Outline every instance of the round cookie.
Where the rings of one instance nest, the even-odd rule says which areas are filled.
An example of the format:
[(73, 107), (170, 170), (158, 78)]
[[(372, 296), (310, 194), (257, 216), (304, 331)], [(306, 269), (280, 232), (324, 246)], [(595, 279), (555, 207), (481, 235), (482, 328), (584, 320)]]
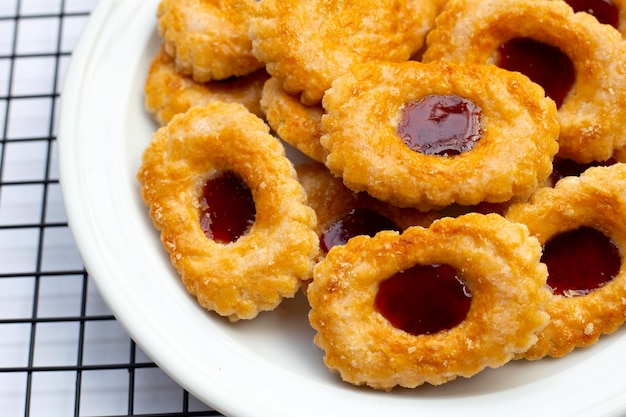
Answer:
[[(554, 102), (544, 97), (543, 90), (523, 75), (503, 70), (493, 66), (457, 65), (439, 61), (426, 64), (411, 61), (403, 63), (379, 63), (354, 66), (351, 72), (337, 79), (325, 95), (323, 103), (326, 112), (322, 118), (322, 144), (329, 153), (325, 163), (334, 174), (342, 177), (345, 184), (354, 191), (366, 191), (374, 197), (398, 206), (411, 207), (427, 210), (452, 204), (473, 205), (483, 202), (500, 203), (515, 197), (527, 198), (552, 171), (552, 159), (558, 149), (557, 139), (559, 130)], [(463, 146), (470, 145), (474, 147), (454, 153), (444, 143), (443, 154), (428, 152), (438, 146), (439, 139), (449, 137)], [(428, 139), (420, 149), (412, 140), (415, 136)], [(409, 137), (398, 129), (408, 120)], [(411, 118), (418, 118), (426, 116), (425, 120), (412, 126)], [(444, 104), (448, 98), (459, 101), (453, 105)], [(453, 135), (446, 131), (450, 127)]]
[[(528, 202), (511, 206), (505, 215), (509, 220), (527, 225), (531, 234), (536, 237), (544, 247), (559, 236), (569, 232), (583, 231), (587, 234), (590, 228), (600, 233), (615, 246), (618, 256), (608, 262), (617, 262), (618, 272), (613, 276), (602, 271), (604, 282), (596, 288), (567, 288), (563, 291), (556, 291), (564, 284), (555, 285), (550, 275), (560, 273), (558, 269), (552, 270), (548, 262), (548, 284), (557, 288), (545, 308), (551, 318), (547, 327), (538, 334), (538, 342), (521, 356), (533, 360), (547, 356), (560, 357), (579, 347), (587, 346), (596, 342), (601, 335), (613, 332), (626, 321), (626, 269), (623, 258), (626, 245), (626, 201), (623, 194), (626, 189), (626, 164), (618, 163), (608, 167), (591, 167), (578, 177), (572, 176), (561, 179), (554, 188), (544, 188), (537, 191)], [(568, 263), (573, 267), (565, 275), (568, 280), (576, 276), (578, 271), (588, 271), (590, 266), (584, 263), (584, 257), (575, 258), (574, 249), (568, 248)], [(603, 249), (601, 257), (592, 262), (597, 264), (610, 252)], [(583, 253), (595, 250), (592, 246), (579, 250)]]
[[(470, 377), (488, 367), (498, 368), (527, 349), (536, 341), (535, 333), (546, 325), (549, 316), (542, 309), (550, 294), (545, 286), (546, 268), (539, 261), (542, 249), (536, 239), (530, 236), (525, 226), (509, 222), (499, 215), (471, 213), (460, 217), (437, 220), (427, 229), (415, 225), (402, 233), (383, 231), (373, 237), (359, 236), (351, 239), (345, 246), (335, 246), (315, 268), (313, 280), (306, 289), (311, 308), (309, 322), (317, 332), (314, 341), (325, 352), (324, 361), (331, 370), (338, 372), (343, 380), (356, 385), (365, 385), (382, 390), (389, 390), (396, 386), (415, 387), (425, 383), (438, 385), (462, 376)], [(387, 311), (381, 312), (379, 297), (383, 287), (407, 274), (407, 280), (399, 286), (397, 304), (421, 307), (434, 297), (429, 290), (420, 288), (444, 279), (423, 274), (411, 275), (413, 268), (446, 265), (456, 273), (451, 282), (457, 291), (464, 286), (461, 298), (471, 303), (461, 320), (440, 330), (430, 332), (414, 331), (415, 326), (397, 326), (393, 324)], [(417, 317), (410, 318), (417, 323), (440, 317), (442, 313), (424, 314), (418, 309)], [(442, 312), (457, 309), (437, 293)], [(411, 316), (413, 311), (409, 306), (407, 315)]]
[[(306, 195), (280, 141), (269, 133), (269, 127), (239, 104), (214, 101), (203, 107), (196, 107), (174, 117), (168, 125), (159, 129), (144, 152), (137, 178), (141, 185), (141, 192), (155, 226), (161, 232), (161, 240), (188, 291), (197, 298), (202, 306), (234, 321), (254, 318), (261, 311), (274, 309), (284, 297), (293, 297), (304, 280), (310, 278), (319, 248), (315, 213), (306, 204)], [(208, 238), (202, 226), (204, 217), (202, 196), (205, 185), (222, 173), (233, 173), (250, 190), (255, 209), (253, 223), (247, 232), (232, 242), (223, 243)]]
[(158, 30), (168, 54), (175, 59), (176, 68), (181, 73), (191, 75), (194, 80), (200, 82), (225, 79), (235, 76), (243, 76), (262, 68), (263, 64), (258, 61), (252, 53), (252, 47), (248, 32), (250, 15), (256, 6), (256, 0), (161, 0), (157, 10)]
[(216, 100), (243, 104), (249, 111), (260, 117), (264, 116), (260, 104), (263, 86), (269, 75), (262, 69), (245, 76), (222, 81), (211, 81), (204, 83), (198, 83), (190, 77), (177, 72), (172, 58), (161, 48), (152, 61), (144, 84), (145, 106), (148, 111), (161, 126), (166, 125), (176, 114), (183, 113), (192, 107), (206, 104), (211, 101)]
[[(502, 57), (498, 50), (512, 41), (523, 41), (549, 48), (555, 48), (564, 55), (560, 62), (571, 71), (568, 76), (573, 76), (571, 87), (564, 84), (566, 94), (558, 110), (558, 118), (561, 129), (559, 140), (559, 156), (583, 163), (605, 160), (612, 156), (615, 149), (625, 146), (626, 137), (623, 133), (626, 128), (626, 44), (619, 33), (610, 26), (601, 24), (592, 16), (586, 13), (575, 13), (569, 5), (562, 1), (508, 0), (449, 0), (445, 11), (438, 16), (436, 27), (428, 36), (424, 61), (443, 59), (456, 63), (497, 64)], [(565, 77), (558, 73), (554, 82), (560, 82)], [(547, 74), (554, 74), (554, 69), (547, 69)]]
[(409, 59), (422, 47), (426, 34), (434, 24), (434, 20), (444, 1), (440, 0), (411, 0), (407, 1), (393, 0), (264, 0), (259, 2), (255, 17), (251, 18), (250, 31), (254, 54), (260, 61), (264, 62), (269, 73), (278, 80), (287, 92), (300, 95), (304, 104), (317, 104), (336, 77), (347, 71), (353, 64), (375, 61), (404, 61)]

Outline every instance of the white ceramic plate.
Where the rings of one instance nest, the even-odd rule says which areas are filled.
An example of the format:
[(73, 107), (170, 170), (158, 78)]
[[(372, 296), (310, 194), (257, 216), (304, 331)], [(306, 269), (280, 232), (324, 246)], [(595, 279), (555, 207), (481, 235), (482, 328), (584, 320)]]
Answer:
[(623, 330), (604, 338), (592, 348), (578, 351), (560, 360), (522, 361), (511, 363), (497, 370), (488, 370), (470, 379), (460, 379), (439, 387), (424, 386), (414, 390), (401, 390), (383, 393), (342, 383), (324, 367), (321, 351), (312, 344), (313, 332), (308, 324), (306, 300), (300, 295), (293, 300), (287, 300), (277, 311), (263, 314), (254, 321), (233, 324), (201, 309), (183, 288), (162, 247), (141, 200), (135, 176), (142, 152), (156, 126), (144, 110), (142, 89), (148, 66), (159, 45), (155, 16), (158, 0), (102, 0), (97, 7), (74, 54), (63, 93), (59, 139), (61, 180), (70, 226), (87, 268), (109, 306), (130, 335), (163, 370), (197, 397), (230, 417), (273, 416), (360, 416), (464, 416), (621, 416), (626, 415), (626, 334)]

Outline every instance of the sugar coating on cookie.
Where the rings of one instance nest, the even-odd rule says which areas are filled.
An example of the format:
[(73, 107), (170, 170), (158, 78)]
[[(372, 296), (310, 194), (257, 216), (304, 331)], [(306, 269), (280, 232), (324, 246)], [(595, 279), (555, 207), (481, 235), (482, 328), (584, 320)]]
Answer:
[(269, 73), (280, 81), (283, 88), (290, 93), (301, 94), (301, 100), (307, 104), (319, 103), (325, 91), (336, 77), (357, 63), (385, 60), (398, 62), (408, 60), (422, 47), (426, 34), (434, 24), (434, 20), (442, 5), (443, 0), (375, 0), (262, 0), (250, 24), (250, 33), (254, 55), (265, 64)]
[(593, 16), (601, 23), (609, 25), (613, 27), (617, 30), (624, 36), (626, 35), (626, 23), (625, 19), (626, 11), (626, 0), (611, 0), (595, 1), (595, 2), (588, 0), (563, 0), (573, 8), (577, 12), (583, 12), (591, 14)]
[[(365, 64), (353, 67), (351, 71), (335, 81), (324, 97), (321, 142), (328, 152), (325, 164), (335, 175), (340, 176), (348, 187), (356, 191), (365, 191), (374, 197), (398, 206), (411, 207), (427, 210), (452, 204), (473, 205), (483, 202), (496, 203), (507, 201), (514, 197), (527, 198), (552, 171), (552, 160), (558, 149), (557, 139), (559, 131), (554, 102), (545, 97), (541, 88), (522, 75), (491, 66), (459, 65), (437, 61), (427, 64), (417, 62)], [(448, 135), (463, 147), (470, 138), (470, 149), (451, 149), (446, 141), (441, 148), (437, 142)], [(411, 124), (412, 112), (412, 106), (417, 106), (417, 123)], [(406, 136), (398, 130), (408, 120), (408, 132)], [(426, 139), (425, 144), (411, 143), (414, 137)], [(429, 151), (433, 146), (438, 150), (434, 153)]]
[(250, 15), (256, 6), (255, 0), (161, 0), (157, 12), (159, 34), (164, 42), (167, 53), (174, 58), (177, 70), (185, 74), (191, 75), (193, 79), (199, 82), (225, 79), (234, 76), (241, 76), (254, 72), (264, 66), (252, 55), (252, 47), (248, 32)]
[[(144, 152), (137, 178), (141, 185), (141, 192), (155, 226), (161, 232), (161, 240), (188, 291), (196, 297), (202, 306), (234, 321), (254, 318), (259, 312), (273, 309), (286, 297), (293, 297), (304, 279), (310, 279), (315, 259), (319, 251), (315, 213), (306, 203), (306, 195), (280, 141), (271, 135), (266, 124), (239, 104), (214, 101), (203, 107), (194, 107), (185, 113), (175, 116), (168, 125), (159, 129)], [(249, 188), (254, 202), (255, 216), (248, 232), (232, 242), (220, 243), (207, 237), (201, 225), (203, 214), (201, 203), (204, 189), (209, 180), (223, 173), (234, 173)]]
[[(157, 14), (162, 46), (152, 61), (144, 86), (146, 108), (161, 127), (145, 150), (137, 176), (144, 201), (164, 247), (187, 290), (207, 309), (234, 321), (252, 319), (300, 291), (307, 295), (316, 344), (325, 352), (324, 363), (348, 383), (384, 390), (428, 384), (437, 385), (521, 358), (561, 357), (616, 330), (626, 321), (624, 249), (626, 245), (626, 134), (626, 93), (625, 0), (604, 3), (619, 14), (615, 28), (599, 24), (589, 10), (574, 14), (571, 6), (579, 0), (385, 0), (381, 2), (345, 0), (161, 0)], [(528, 80), (535, 75), (507, 69), (518, 51), (534, 53), (543, 48), (555, 57), (547, 75), (562, 82), (557, 88)], [(218, 198), (206, 191), (226, 186), (235, 200), (223, 210), (244, 213), (235, 226), (210, 212)], [(294, 168), (276, 136), (317, 162)], [(590, 278), (583, 261), (591, 256), (606, 269)], [(559, 170), (563, 161), (576, 163), (578, 171)], [(439, 134), (436, 140), (425, 139), (428, 131)], [(584, 239), (583, 253), (573, 244)]]
[[(581, 162), (602, 161), (612, 156), (614, 150), (624, 146), (626, 138), (623, 133), (626, 128), (626, 46), (620, 34), (609, 25), (600, 24), (595, 18), (587, 13), (575, 13), (569, 5), (561, 1), (504, 0), (449, 0), (445, 11), (438, 16), (435, 29), (429, 33), (423, 61), (443, 59), (456, 63), (485, 64), (497, 64), (501, 58), (500, 49), (512, 41), (533, 41), (562, 54), (572, 67), (574, 78), (571, 86), (567, 90), (557, 114), (561, 130), (559, 140), (559, 156)], [(563, 76), (559, 74), (554, 78), (558, 83)], [(545, 71), (549, 74), (554, 72), (553, 68)]]
[(176, 114), (183, 113), (192, 107), (206, 104), (214, 100), (239, 103), (244, 105), (248, 110), (258, 116), (263, 116), (260, 103), (263, 86), (269, 75), (262, 69), (245, 76), (222, 81), (212, 81), (201, 83), (194, 81), (190, 76), (179, 73), (175, 67), (174, 60), (166, 53), (162, 46), (152, 60), (144, 85), (145, 107), (159, 125), (166, 125)]
[(288, 93), (281, 87), (279, 81), (273, 77), (264, 84), (260, 104), (268, 124), (279, 136), (283, 140), (317, 162), (323, 162), (326, 157), (326, 151), (320, 143), (321, 131), (321, 120), (324, 110), (320, 104), (310, 105), (303, 105), (296, 95)]
[(308, 203), (316, 213), (318, 221), (317, 231), (320, 236), (322, 250), (330, 249), (332, 245), (324, 241), (336, 243), (365, 232), (372, 237), (376, 232), (386, 229), (400, 231), (409, 227), (418, 225), (426, 227), (442, 215), (437, 212), (423, 212), (410, 208), (400, 208), (375, 199), (365, 193), (356, 193), (345, 186), (341, 179), (331, 174), (323, 164), (317, 163), (300, 164), (296, 168), (299, 181), (307, 193)]
[[(578, 347), (588, 346), (596, 342), (602, 334), (612, 333), (626, 321), (626, 269), (623, 258), (626, 245), (626, 201), (623, 194), (626, 189), (626, 164), (618, 163), (608, 167), (592, 167), (579, 176), (564, 177), (552, 188), (546, 187), (537, 191), (528, 202), (512, 205), (505, 215), (509, 220), (527, 225), (531, 234), (544, 246), (562, 234), (583, 229), (592, 229), (604, 235), (615, 247), (619, 271), (613, 276), (600, 270), (606, 281), (596, 288), (573, 288), (568, 291), (554, 293), (545, 308), (551, 318), (549, 325), (538, 334), (538, 342), (521, 356), (535, 360), (546, 356), (561, 357)], [(592, 265), (585, 263), (584, 257), (574, 259), (570, 256), (568, 262), (572, 265), (571, 276), (581, 270), (588, 271)], [(592, 264), (599, 264), (601, 259), (593, 259)], [(609, 251), (604, 250), (602, 256), (607, 256)], [(595, 249), (587, 247), (584, 252)], [(552, 281), (549, 275), (548, 284)]]
[[(415, 387), (425, 383), (438, 385), (462, 376), (469, 377), (488, 367), (496, 368), (503, 365), (528, 348), (536, 341), (535, 333), (545, 327), (549, 317), (542, 309), (550, 295), (545, 285), (547, 273), (545, 265), (540, 263), (541, 247), (536, 238), (529, 236), (526, 226), (513, 223), (496, 214), (483, 215), (472, 213), (459, 217), (436, 220), (429, 228), (412, 227), (401, 233), (384, 231), (373, 237), (357, 236), (344, 245), (333, 248), (315, 268), (313, 280), (308, 286), (307, 293), (311, 308), (309, 319), (316, 331), (315, 342), (325, 352), (324, 361), (331, 370), (339, 373), (342, 379), (356, 385), (367, 385), (376, 389), (389, 390), (396, 386)], [(433, 266), (446, 265), (456, 271), (459, 286), (464, 285), (470, 294), (470, 307), (457, 325), (431, 333), (419, 333), (396, 327), (377, 307), (377, 298), (384, 283), (417, 266)], [(419, 275), (411, 278), (411, 288), (418, 288), (432, 278)], [(432, 294), (425, 297), (438, 301)]]

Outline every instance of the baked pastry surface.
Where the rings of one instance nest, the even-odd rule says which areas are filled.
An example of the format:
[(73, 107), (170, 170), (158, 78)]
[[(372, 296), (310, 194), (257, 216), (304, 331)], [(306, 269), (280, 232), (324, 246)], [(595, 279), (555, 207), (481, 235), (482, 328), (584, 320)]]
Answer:
[(278, 135), (283, 140), (317, 162), (324, 162), (327, 153), (320, 143), (321, 131), (321, 120), (324, 110), (321, 104), (309, 105), (303, 105), (296, 95), (288, 93), (281, 87), (279, 81), (273, 77), (264, 84), (260, 105), (264, 113), (267, 122)]
[[(261, 311), (274, 309), (284, 297), (292, 297), (301, 286), (302, 280), (309, 279), (319, 249), (315, 213), (306, 204), (306, 194), (297, 180), (294, 167), (284, 154), (284, 148), (276, 138), (269, 134), (269, 127), (239, 104), (214, 101), (203, 107), (195, 107), (183, 114), (175, 116), (168, 125), (159, 129), (146, 149), (137, 176), (141, 186), (141, 194), (154, 224), (161, 234), (161, 240), (188, 291), (197, 298), (202, 306), (234, 321), (254, 318)], [(207, 180), (223, 172), (233, 172), (242, 179), (251, 191), (256, 209), (256, 217), (248, 233), (231, 243), (218, 243), (206, 237), (201, 225), (200, 197)]]
[[(525, 226), (513, 223), (496, 214), (483, 215), (472, 213), (461, 217), (436, 220), (428, 229), (416, 226), (401, 233), (384, 231), (373, 237), (359, 236), (351, 239), (345, 246), (335, 246), (315, 268), (313, 280), (306, 289), (311, 308), (309, 318), (312, 326), (316, 329), (315, 342), (325, 352), (324, 361), (331, 370), (338, 372), (343, 380), (358, 385), (367, 385), (377, 389), (388, 390), (396, 386), (415, 387), (425, 383), (439, 385), (460, 376), (469, 377), (488, 367), (498, 368), (536, 342), (535, 333), (546, 325), (549, 316), (542, 309), (549, 297), (549, 292), (545, 286), (547, 273), (545, 265), (540, 264), (541, 248), (536, 239), (530, 236)], [(455, 268), (461, 280), (471, 290), (471, 305), (465, 319), (455, 327), (430, 334), (413, 334), (395, 327), (375, 308), (375, 299), (381, 283), (393, 275), (417, 265), (447, 264)]]
[[(567, 2), (576, 12), (586, 12), (594, 16), (602, 23), (610, 25), (620, 32), (622, 36), (626, 35), (626, 0), (609, 0), (594, 4), (593, 2), (562, 0)], [(590, 5), (594, 5), (589, 10), (585, 7)]]
[(623, 133), (626, 128), (626, 45), (619, 34), (612, 26), (600, 24), (593, 16), (586, 13), (575, 13), (569, 5), (563, 1), (505, 0), (449, 0), (445, 11), (438, 16), (435, 29), (429, 33), (423, 61), (443, 59), (456, 63), (485, 64), (497, 64), (499, 46), (515, 38), (529, 38), (557, 48), (570, 59), (575, 71), (574, 83), (557, 112), (561, 130), (559, 138), (559, 156), (582, 163), (605, 160), (611, 157), (615, 149), (623, 147), (626, 141), (626, 137)]
[(163, 39), (166, 51), (175, 61), (176, 69), (181, 73), (191, 75), (194, 80), (201, 82), (226, 79), (235, 76), (243, 76), (264, 67), (253, 55), (251, 43), (248, 33), (250, 15), (256, 6), (256, 0), (161, 0), (157, 12), (159, 34)]
[[(373, 213), (380, 216), (380, 220), (386, 219), (388, 221), (382, 223), (395, 226), (392, 230), (404, 230), (409, 227), (418, 225), (425, 227), (429, 226), (433, 221), (442, 216), (437, 212), (423, 212), (410, 208), (399, 208), (373, 198), (365, 193), (355, 193), (344, 185), (341, 179), (331, 174), (325, 166), (319, 163), (301, 164), (296, 167), (298, 179), (307, 193), (308, 203), (316, 213), (318, 224), (317, 230), (319, 235), (322, 236), (339, 221), (345, 219), (356, 210), (361, 210)], [(372, 216), (370, 218), (375, 219), (379, 216)]]
[(443, 4), (443, 0), (411, 0), (407, 1), (393, 0), (264, 0), (259, 3), (256, 15), (251, 19), (250, 32), (254, 54), (260, 61), (264, 62), (269, 73), (280, 81), (282, 87), (290, 93), (301, 94), (301, 101), (306, 104), (315, 104), (320, 102), (325, 90), (329, 88), (334, 78), (348, 70), (352, 65), (364, 62), (386, 60), (398, 62), (408, 60), (422, 47), (426, 34), (433, 27), (435, 17)]
[(251, 112), (260, 117), (264, 116), (260, 104), (263, 86), (269, 75), (262, 69), (245, 76), (222, 81), (212, 81), (201, 83), (195, 81), (190, 77), (177, 72), (173, 59), (161, 48), (152, 60), (144, 85), (145, 107), (160, 126), (166, 125), (176, 114), (183, 113), (192, 107), (206, 104), (214, 99), (225, 102), (234, 102), (242, 104)]
[[(425, 64), (411, 61), (403, 63), (380, 63), (359, 65), (335, 81), (324, 97), (323, 104), (326, 112), (322, 118), (322, 144), (329, 153), (325, 163), (334, 174), (342, 177), (345, 184), (354, 191), (366, 191), (374, 197), (394, 205), (428, 210), (453, 204), (474, 205), (484, 201), (495, 203), (507, 201), (514, 197), (526, 198), (552, 171), (552, 160), (558, 149), (557, 139), (559, 131), (554, 103), (545, 97), (541, 88), (522, 75), (491, 66), (459, 65), (438, 61)], [(416, 151), (407, 146), (398, 133), (403, 109), (429, 95), (452, 96), (472, 101), (481, 111), (480, 122), (481, 136), (474, 148), (456, 155), (434, 155)]]
[(505, 215), (509, 220), (527, 225), (531, 234), (543, 245), (559, 234), (585, 226), (599, 231), (616, 244), (622, 257), (620, 272), (611, 281), (585, 295), (574, 295), (568, 296), (553, 294), (545, 309), (551, 317), (550, 324), (538, 334), (539, 341), (521, 356), (530, 359), (539, 359), (545, 356), (561, 357), (578, 347), (588, 346), (596, 342), (601, 335), (613, 332), (626, 321), (626, 267), (624, 261), (624, 250), (626, 246), (626, 201), (623, 194), (626, 189), (626, 164), (619, 163), (608, 167), (596, 167), (590, 168), (578, 177), (574, 176), (562, 178), (553, 189), (548, 187), (537, 190), (528, 203), (512, 205)]

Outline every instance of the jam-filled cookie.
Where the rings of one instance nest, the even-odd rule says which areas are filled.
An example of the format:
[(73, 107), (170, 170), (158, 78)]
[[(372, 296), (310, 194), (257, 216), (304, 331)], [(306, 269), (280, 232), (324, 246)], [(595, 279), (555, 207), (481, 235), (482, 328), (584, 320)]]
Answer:
[(542, 309), (549, 296), (546, 286), (546, 266), (540, 263), (541, 247), (525, 226), (513, 223), (496, 214), (483, 215), (473, 213), (455, 218), (443, 218), (432, 223), (429, 228), (411, 227), (402, 233), (383, 231), (374, 237), (356, 236), (345, 245), (332, 248), (324, 259), (316, 265), (312, 282), (308, 286), (307, 293), (311, 308), (309, 319), (316, 332), (315, 343), (325, 351), (324, 361), (330, 369), (339, 373), (342, 379), (356, 385), (367, 385), (377, 389), (388, 390), (396, 386), (415, 387), (425, 383), (438, 385), (459, 377), (470, 377), (488, 367), (497, 368), (527, 349), (536, 341), (535, 333), (545, 327), (549, 317)]
[(347, 74), (337, 79), (324, 97), (321, 142), (329, 154), (325, 163), (334, 174), (342, 177), (347, 186), (356, 191), (366, 191), (374, 197), (398, 206), (410, 206), (425, 210), (451, 204), (474, 205), (483, 201), (494, 203), (507, 201), (514, 197), (526, 198), (551, 172), (552, 160), (558, 149), (557, 139), (559, 130), (554, 102), (544, 96), (542, 89), (522, 74), (510, 72), (494, 66), (459, 65), (438, 61), (427, 64), (410, 61), (402, 63), (379, 63), (356, 66)]
[(204, 83), (198, 83), (188, 76), (177, 72), (172, 58), (161, 48), (151, 63), (144, 87), (146, 109), (161, 126), (167, 124), (175, 114), (183, 113), (192, 107), (205, 104), (214, 100), (241, 103), (251, 112), (259, 116), (263, 116), (260, 104), (263, 86), (269, 75), (262, 69), (246, 76), (220, 81), (211, 81)]
[(340, 178), (336, 177), (329, 172), (324, 165), (317, 163), (301, 164), (296, 167), (298, 178), (307, 193), (308, 203), (316, 212), (318, 223), (317, 231), (320, 236), (320, 247), (323, 253), (327, 253), (332, 247), (344, 244), (351, 238), (358, 235), (374, 236), (378, 232), (384, 230), (402, 231), (411, 226), (428, 226), (436, 219), (442, 216), (436, 212), (429, 212), (425, 213), (412, 208), (399, 208), (375, 199), (365, 193), (356, 193), (346, 187)]
[(226, 79), (235, 76), (243, 76), (262, 68), (263, 64), (258, 61), (252, 53), (252, 47), (248, 32), (250, 15), (256, 4), (255, 0), (161, 0), (157, 12), (159, 33), (164, 42), (167, 53), (174, 58), (177, 70), (182, 73), (191, 75), (198, 82)]
[(626, 137), (623, 133), (626, 128), (626, 44), (619, 33), (608, 25), (601, 24), (589, 13), (576, 13), (563, 1), (505, 0), (450, 0), (445, 11), (438, 16), (436, 28), (428, 35), (428, 45), (423, 61), (442, 59), (457, 63), (494, 64), (509, 70), (522, 72), (544, 88), (547, 95), (556, 102), (561, 130), (559, 140), (559, 156), (582, 163), (605, 160), (626, 143)]
[(202, 306), (232, 320), (254, 318), (261, 311), (274, 309), (284, 297), (292, 297), (300, 287), (303, 280), (310, 278), (319, 247), (315, 213), (306, 203), (306, 194), (297, 179), (294, 167), (286, 157), (281, 142), (269, 133), (269, 127), (239, 104), (214, 101), (203, 107), (196, 107), (174, 117), (168, 125), (158, 130), (143, 155), (142, 164), (137, 175), (143, 197), (155, 226), (161, 233), (161, 240), (188, 291), (196, 297)]
[(283, 140), (317, 162), (325, 162), (326, 152), (320, 143), (321, 131), (321, 119), (324, 112), (321, 104), (311, 105), (303, 105), (297, 96), (286, 92), (280, 85), (279, 81), (272, 77), (264, 84), (260, 104), (268, 124), (277, 134)]
[(572, 176), (561, 179), (554, 188), (544, 188), (537, 191), (528, 203), (513, 205), (506, 214), (507, 219), (527, 225), (531, 234), (537, 237), (543, 248), (542, 260), (548, 267), (547, 283), (553, 294), (545, 309), (552, 318), (547, 327), (538, 334), (539, 341), (521, 356), (530, 359), (539, 359), (545, 356), (560, 357), (579, 347), (587, 346), (597, 341), (601, 335), (613, 332), (626, 321), (626, 268), (623, 257), (626, 246), (626, 201), (623, 194), (626, 189), (626, 164), (618, 163), (608, 167), (592, 167), (578, 177)]
[(250, 34), (253, 44), (253, 52), (260, 61), (265, 62), (268, 72), (279, 80), (286, 91), (301, 95), (302, 102), (308, 104), (319, 103), (326, 89), (330, 87), (332, 80), (357, 63), (384, 60), (397, 62), (407, 60), (422, 47), (426, 34), (433, 26), (436, 15), (440, 10), (443, 0), (360, 0), (264, 0), (259, 3), (257, 13), (250, 23)]

